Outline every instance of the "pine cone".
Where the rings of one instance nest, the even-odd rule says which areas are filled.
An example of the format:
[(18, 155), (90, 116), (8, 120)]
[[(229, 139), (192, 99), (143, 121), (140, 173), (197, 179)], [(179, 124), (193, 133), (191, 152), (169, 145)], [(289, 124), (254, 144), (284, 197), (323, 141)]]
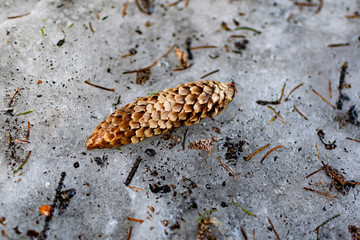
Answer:
[(203, 118), (211, 116), (214, 112), (214, 116), (220, 113), (235, 96), (236, 88), (234, 84), (229, 84), (213, 81), (199, 81), (183, 84), (176, 88), (166, 89), (150, 97), (138, 98), (136, 102), (131, 103), (119, 108), (96, 127), (91, 136), (87, 139), (86, 146), (88, 150), (99, 148), (108, 148), (117, 147), (131, 143), (137, 143), (144, 140), (149, 137), (163, 133), (175, 128), (185, 125), (191, 125), (199, 122)]

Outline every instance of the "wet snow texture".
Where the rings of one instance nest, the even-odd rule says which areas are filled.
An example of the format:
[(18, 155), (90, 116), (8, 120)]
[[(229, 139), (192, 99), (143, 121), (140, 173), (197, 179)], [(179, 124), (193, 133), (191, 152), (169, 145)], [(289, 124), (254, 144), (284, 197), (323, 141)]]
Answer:
[[(250, 237), (254, 229), (258, 239), (276, 238), (266, 218), (271, 219), (281, 239), (315, 239), (315, 228), (327, 219), (337, 214), (342, 215), (320, 228), (320, 237), (330, 239), (350, 239), (347, 225), (360, 225), (359, 186), (351, 190), (348, 196), (343, 196), (333, 188), (330, 193), (339, 197), (330, 198), (302, 189), (306, 187), (327, 192), (331, 180), (323, 171), (307, 179), (306, 175), (321, 167), (321, 160), (346, 173), (346, 178), (360, 181), (359, 143), (345, 138), (360, 139), (359, 127), (346, 121), (348, 111), (352, 105), (359, 112), (360, 78), (359, 18), (351, 19), (344, 17), (360, 10), (360, 2), (355, 0), (326, 0), (319, 14), (315, 14), (317, 7), (298, 8), (293, 1), (214, 1), (190, 0), (188, 8), (184, 8), (184, 2), (167, 9), (168, 4), (175, 1), (156, 1), (153, 15), (144, 15), (131, 0), (123, 19), (122, 12), (125, 1), (11, 0), (0, 2), (0, 123), (0, 220), (1, 238), (24, 239), (43, 231), (46, 217), (39, 213), (39, 206), (52, 204), (62, 172), (66, 172), (63, 190), (76, 189), (76, 194), (63, 214), (56, 214), (50, 222), (49, 239), (126, 239), (129, 229), (133, 227), (131, 239), (195, 239), (197, 234), (197, 220), (200, 214), (214, 208), (218, 210), (208, 215), (216, 220), (217, 239), (241, 239), (240, 225)], [(234, 81), (238, 90), (236, 98), (221, 115), (189, 127), (183, 152), (182, 143), (186, 127), (175, 130), (170, 139), (163, 136), (154, 137), (138, 144), (114, 149), (87, 151), (84, 145), (86, 139), (101, 121), (118, 107), (150, 93), (196, 80), (215, 69), (221, 70), (208, 78), (228, 83)], [(214, 45), (218, 48), (193, 50), (193, 66), (187, 70), (175, 72), (171, 70), (180, 67), (173, 52), (152, 68), (151, 79), (143, 85), (137, 85), (135, 73), (124, 75), (123, 71), (138, 69), (149, 65), (175, 44), (185, 50), (185, 39), (192, 38), (192, 46)], [(338, 89), (341, 67), (346, 60), (348, 66), (345, 82), (352, 85), (342, 91), (351, 99), (344, 102), (343, 110), (334, 110), (313, 93), (313, 88), (334, 105), (338, 99)], [(289, 100), (273, 106), (285, 120), (286, 125), (277, 119), (268, 125), (274, 115), (267, 107), (256, 104), (257, 100), (275, 101), (279, 98), (285, 82), (285, 97), (296, 85), (305, 84), (290, 96)], [(189, 141), (212, 138), (216, 139), (213, 153), (206, 161), (199, 151), (188, 149)], [(138, 156), (143, 158), (130, 184), (144, 191), (139, 191), (126, 187), (124, 182)], [(325, 131), (325, 142), (336, 140), (335, 150), (326, 150), (317, 135), (316, 128)], [(229, 145), (241, 142), (246, 141), (238, 153), (227, 155)], [(247, 162), (243, 160), (257, 149), (267, 144), (271, 146)], [(113, 93), (84, 84), (85, 80), (109, 88), (115, 88)], [(216, 161), (217, 156), (238, 175), (236, 179)], [(260, 165), (260, 160), (269, 149), (279, 145), (285, 145), (271, 154)], [(243, 35), (249, 42), (244, 50), (236, 49), (244, 43), (242, 38), (227, 38), (232, 35)], [(15, 143), (13, 139), (25, 139), (30, 121), (30, 143)], [(232, 198), (244, 208), (258, 216), (253, 218), (232, 203)], [(13, 174), (31, 149), (31, 156), (21, 170)], [(262, 32), (258, 34), (248, 30), (235, 30), (237, 22), (242, 27), (250, 27)], [(121, 58), (132, 48), (136, 49), (137, 55)], [(348, 43), (348, 46), (329, 48), (328, 44)], [(294, 104), (309, 120), (304, 120), (293, 108)], [(145, 220), (142, 224), (129, 221), (127, 217)], [(18, 91), (9, 109), (9, 100), (17, 87)], [(7, 17), (30, 14), (13, 20)], [(329, 80), (332, 87), (332, 100), (329, 96)], [(231, 32), (220, 27), (224, 21)], [(25, 115), (16, 115), (30, 110), (34, 111)], [(320, 160), (317, 155), (316, 142), (319, 148)], [(13, 142), (8, 144), (8, 132)]]

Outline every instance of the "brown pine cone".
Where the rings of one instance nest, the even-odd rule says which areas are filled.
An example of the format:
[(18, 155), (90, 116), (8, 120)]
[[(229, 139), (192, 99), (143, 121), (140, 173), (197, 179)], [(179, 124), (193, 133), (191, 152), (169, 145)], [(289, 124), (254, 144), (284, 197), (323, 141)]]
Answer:
[(138, 98), (136, 102), (131, 103), (119, 108), (96, 127), (91, 136), (87, 139), (86, 146), (88, 150), (99, 148), (110, 148), (117, 147), (131, 143), (137, 143), (146, 139), (146, 138), (164, 133), (172, 129), (185, 125), (191, 125), (199, 122), (203, 118), (211, 116), (214, 112), (214, 116), (220, 113), (235, 96), (236, 88), (234, 84), (229, 84), (213, 81), (199, 81), (183, 84), (176, 88), (166, 89), (150, 97)]

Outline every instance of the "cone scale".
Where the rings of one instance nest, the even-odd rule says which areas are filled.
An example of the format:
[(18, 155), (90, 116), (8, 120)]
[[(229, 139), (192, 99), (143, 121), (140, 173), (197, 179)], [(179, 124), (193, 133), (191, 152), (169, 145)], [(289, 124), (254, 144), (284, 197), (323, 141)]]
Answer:
[(131, 143), (137, 143), (151, 137), (185, 125), (189, 126), (198, 123), (201, 119), (209, 117), (213, 114), (215, 116), (221, 112), (235, 96), (236, 88), (234, 84), (229, 84), (213, 81), (198, 81), (179, 85), (178, 87), (170, 89), (166, 89), (149, 97), (139, 98), (135, 101), (117, 109), (114, 113), (110, 114), (105, 120), (96, 127), (92, 134), (87, 140), (85, 144), (88, 150), (103, 148), (114, 148)]

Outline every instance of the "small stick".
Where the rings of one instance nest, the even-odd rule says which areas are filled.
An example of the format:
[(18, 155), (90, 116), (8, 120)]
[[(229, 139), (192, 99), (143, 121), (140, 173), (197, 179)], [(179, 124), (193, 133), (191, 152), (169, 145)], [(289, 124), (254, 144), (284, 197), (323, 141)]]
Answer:
[(245, 161), (249, 161), (251, 158), (264, 149), (270, 146), (270, 144), (268, 144), (258, 149), (254, 152), (247, 158), (246, 159)]
[(319, 232), (319, 228), (317, 228), (316, 231), (316, 236), (317, 238), (315, 239), (320, 240)]
[(246, 234), (246, 233), (242, 227), (241, 225), (240, 227), (241, 231), (245, 240), (248, 240), (248, 238)]
[(14, 19), (26, 16), (30, 15), (30, 13), (26, 13), (22, 15), (8, 17), (8, 19)]
[(256, 240), (255, 231), (254, 229), (253, 232), (253, 239)]
[(303, 114), (299, 111), (295, 105), (293, 105), (294, 110), (301, 116), (306, 120), (308, 120), (308, 118)]
[(11, 98), (9, 102), (8, 107), (10, 107), (13, 100), (15, 96), (19, 90), (19, 88), (17, 88)]
[(11, 135), (9, 130), (8, 137), (8, 143), (10, 146), (11, 142)]
[(346, 184), (346, 182), (345, 182), (337, 175), (333, 172), (331, 167), (328, 166), (328, 164), (324, 164), (324, 162), (320, 162), (322, 163), (324, 168), (325, 168), (327, 173), (332, 176), (330, 176), (330, 177), (338, 181), (341, 185), (345, 186)]
[(140, 223), (144, 222), (144, 220), (132, 218), (131, 217), (127, 217), (127, 220)]
[(235, 177), (237, 180), (238, 178), (234, 172), (227, 166), (223, 163), (221, 161), (220, 157), (217, 157), (217, 161), (219, 162), (222, 167), (224, 167), (228, 172), (229, 170), (229, 173)]
[(345, 15), (345, 18), (351, 19), (360, 18), (360, 14), (358, 12), (354, 12), (356, 13), (349, 15)]
[(92, 26), (91, 22), (89, 22), (89, 27), (90, 31), (94, 34), (95, 32)]
[(279, 100), (278, 101), (280, 104), (281, 102), (284, 94), (285, 86), (286, 88), (286, 83), (285, 82), (281, 91), (281, 95)]
[(267, 157), (269, 155), (274, 151), (277, 149), (285, 147), (282, 145), (278, 145), (280, 146), (277, 146), (268, 151), (265, 155), (261, 160), (260, 163), (264, 163), (263, 162)]
[(124, 183), (126, 187), (127, 186), (129, 185), (137, 170), (142, 159), (141, 157), (137, 157), (136, 161), (134, 163), (132, 168), (129, 173), (129, 174)]
[(27, 127), (27, 131), (26, 140), (29, 140), (30, 130), (30, 122), (28, 121)]
[(268, 217), (268, 220), (272, 228), (273, 229), (276, 236), (277, 240), (280, 240), (280, 238), (274, 227), (274, 226), (270, 219)]
[(110, 91), (115, 91), (115, 89), (111, 88), (111, 89), (97, 85), (94, 84), (89, 82), (90, 81), (86, 80), (84, 82), (89, 85), (94, 87), (99, 88), (103, 90)]
[(282, 117), (276, 112), (274, 108), (268, 105), (266, 106), (277, 116), (275, 117), (279, 118), (285, 125), (286, 123)]
[(30, 143), (30, 141), (17, 139), (14, 139), (15, 142), (24, 143)]
[(329, 80), (329, 96), (331, 100), (332, 98), (332, 93), (331, 80)]
[(192, 47), (189, 49), (193, 50), (202, 49), (213, 48), (217, 48), (217, 46), (198, 46), (196, 47)]
[(317, 95), (325, 102), (335, 110), (336, 110), (335, 106), (334, 106), (329, 102), (322, 96), (316, 91), (313, 89), (311, 90)]
[(319, 191), (304, 187), (304, 189), (308, 191), (315, 192), (321, 195), (332, 198), (339, 198), (336, 196), (325, 193)]
[(122, 14), (122, 18), (124, 18), (125, 17), (127, 8), (129, 4), (129, 0), (128, 2), (127, 0), (123, 6)]
[(168, 8), (175, 6), (181, 2), (185, 0), (179, 0), (173, 3), (170, 3), (170, 4), (165, 7)]
[(288, 95), (285, 99), (285, 101), (288, 101), (291, 94), (296, 90), (302, 86), (303, 86), (304, 83), (302, 83), (300, 84), (293, 89), (292, 89)]
[(132, 186), (128, 185), (129, 188), (132, 189), (136, 190), (137, 191), (143, 191), (143, 189)]
[(319, 172), (325, 168), (323, 165), (321, 168), (320, 168), (314, 172), (306, 176), (306, 178), (308, 178), (313, 175)]
[(188, 7), (189, 3), (190, 0), (186, 0), (185, 5), (186, 9)]
[(351, 44), (349, 43), (341, 43), (337, 44), (329, 44), (328, 46), (329, 48), (338, 47), (348, 46)]
[(181, 68), (173, 69), (173, 71), (182, 71), (187, 69), (193, 66), (193, 63), (189, 64), (189, 66)]
[(317, 4), (313, 3), (303, 3), (295, 2), (295, 5), (301, 7), (314, 7), (319, 6)]
[[(360, 143), (360, 140), (355, 139), (347, 137), (346, 138), (346, 139)], [(9, 134), (10, 136), (10, 133)]]
[(226, 52), (229, 52), (229, 48), (227, 44), (224, 45)]
[(29, 158), (31, 154), (31, 151), (29, 151), (25, 159), (21, 165), (12, 173), (15, 174), (20, 170), (21, 170), (24, 165), (25, 165)]
[(316, 147), (318, 159), (320, 159), (320, 155), (319, 150), (317, 143), (317, 141), (315, 145)]
[(186, 136), (189, 128), (188, 127), (185, 131), (183, 139), (182, 146), (183, 152), (185, 150), (185, 146)]
[(200, 79), (204, 79), (204, 78), (209, 76), (220, 71), (218, 68), (217, 70), (215, 70), (202, 76), (201, 78), (200, 76)]
[(243, 35), (232, 35), (227, 38), (227, 42), (231, 42), (231, 38), (247, 38)]
[(156, 65), (158, 62), (159, 61), (164, 58), (169, 54), (171, 53), (171, 52), (175, 47), (175, 45), (173, 45), (167, 52), (152, 64), (149, 66), (144, 69), (146, 69), (150, 68)]
[(317, 10), (315, 12), (316, 14), (320, 13), (321, 10), (323, 6), (323, 0), (319, 0), (319, 4)]
[(132, 231), (133, 227), (131, 226), (128, 233), (127, 240), (130, 240), (132, 233)]

